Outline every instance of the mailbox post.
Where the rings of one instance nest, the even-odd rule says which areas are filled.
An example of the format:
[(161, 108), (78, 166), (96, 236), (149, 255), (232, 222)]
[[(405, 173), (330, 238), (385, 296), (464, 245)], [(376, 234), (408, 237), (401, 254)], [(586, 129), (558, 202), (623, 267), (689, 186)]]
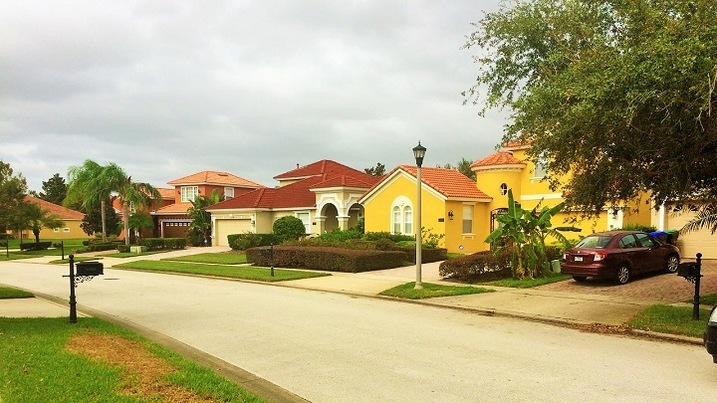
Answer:
[(268, 256), (270, 260), (270, 269), (271, 277), (274, 277), (274, 251), (273, 244), (272, 242), (269, 248), (263, 247), (261, 250), (261, 254), (264, 256)]
[[(62, 276), (65, 277), (69, 277), (70, 283), (70, 289), (69, 304), (70, 308), (69, 321), (71, 323), (77, 323), (76, 297), (75, 289), (79, 283), (92, 280), (96, 275), (103, 275), (103, 264), (95, 261), (79, 262), (75, 265), (73, 254), (69, 254), (69, 276)], [(78, 269), (75, 272), (75, 267)]]
[(696, 262), (681, 263), (678, 267), (677, 274), (695, 285), (695, 290), (693, 300), (693, 305), (692, 320), (699, 320), (700, 294), (700, 278), (702, 277), (701, 272), (701, 260), (702, 254), (697, 252), (696, 257)]

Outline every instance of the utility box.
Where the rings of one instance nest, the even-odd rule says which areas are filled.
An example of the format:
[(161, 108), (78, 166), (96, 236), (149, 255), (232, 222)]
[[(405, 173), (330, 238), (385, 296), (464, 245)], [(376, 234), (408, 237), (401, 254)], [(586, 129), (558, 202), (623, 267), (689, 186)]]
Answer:
[(76, 276), (92, 276), (103, 275), (103, 264), (99, 262), (93, 261), (88, 261), (84, 262), (80, 262), (76, 263)]
[(147, 246), (130, 246), (130, 252), (133, 253), (139, 254), (145, 252), (147, 248), (145, 247)]

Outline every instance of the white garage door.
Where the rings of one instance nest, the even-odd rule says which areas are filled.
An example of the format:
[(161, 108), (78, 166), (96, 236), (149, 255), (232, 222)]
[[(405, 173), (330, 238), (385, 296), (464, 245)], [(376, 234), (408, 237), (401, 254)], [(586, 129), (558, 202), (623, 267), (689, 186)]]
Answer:
[[(702, 253), (702, 258), (713, 259), (717, 259), (717, 232), (713, 236), (710, 230), (706, 229), (702, 229), (698, 231), (686, 232), (681, 232), (678, 238), (677, 245), (679, 248), (682, 259), (694, 259), (697, 253)], [(680, 208), (673, 205), (666, 205), (665, 228), (679, 230), (695, 216), (694, 207), (690, 209), (690, 206), (685, 205)]]
[(219, 246), (229, 246), (227, 236), (234, 234), (242, 234), (247, 232), (251, 232), (251, 219), (224, 219), (222, 220), (216, 220), (215, 224), (216, 226), (216, 239), (215, 244)]

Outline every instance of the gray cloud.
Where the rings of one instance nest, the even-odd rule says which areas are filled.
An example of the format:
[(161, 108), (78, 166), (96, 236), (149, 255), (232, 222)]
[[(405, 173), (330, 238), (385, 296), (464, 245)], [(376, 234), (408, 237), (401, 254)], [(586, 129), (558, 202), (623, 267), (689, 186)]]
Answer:
[(224, 170), (273, 187), (273, 175), (327, 157), (362, 170), (382, 161), (388, 168), (413, 161), (411, 149), (420, 139), (427, 148), (426, 165), (455, 163), (462, 158), (477, 159), (489, 154), (500, 140), (506, 113), (493, 113), (482, 119), (474, 107), (463, 106), (460, 92), (472, 85), (476, 70), (469, 51), (459, 49), (484, 9), (496, 9), (497, 0), (478, 3), (474, 1), (352, 1), (348, 2), (160, 1), (111, 2), (79, 1), (42, 1), (5, 2), (0, 8), (0, 117), (0, 158), (26, 177), (31, 189), (36, 190), (56, 172), (66, 177), (67, 169), (87, 159), (120, 164), (134, 178), (160, 186), (173, 179), (205, 169)]

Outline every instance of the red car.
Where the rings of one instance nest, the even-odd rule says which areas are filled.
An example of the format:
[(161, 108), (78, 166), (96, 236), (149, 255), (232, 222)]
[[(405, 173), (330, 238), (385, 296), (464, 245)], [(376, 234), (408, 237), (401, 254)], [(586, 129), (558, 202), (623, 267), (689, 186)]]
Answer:
[(672, 273), (676, 272), (680, 261), (679, 252), (675, 246), (661, 242), (647, 233), (638, 231), (609, 231), (589, 235), (578, 243), (574, 248), (565, 251), (561, 265), (561, 272), (572, 275), (576, 281), (584, 281), (587, 277), (608, 278), (614, 279), (620, 284), (626, 284), (633, 275), (655, 271), (666, 271)]

